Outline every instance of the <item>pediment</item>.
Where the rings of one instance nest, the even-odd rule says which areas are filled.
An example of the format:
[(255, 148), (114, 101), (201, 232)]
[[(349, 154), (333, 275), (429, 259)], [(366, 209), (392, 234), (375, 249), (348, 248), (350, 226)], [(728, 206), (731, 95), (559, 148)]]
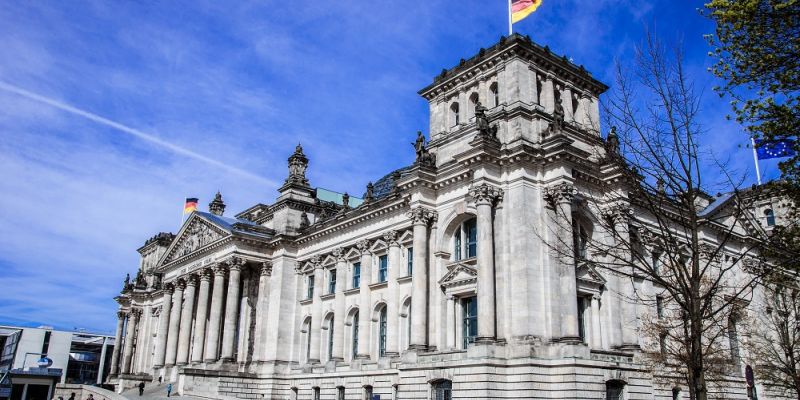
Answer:
[(606, 280), (597, 270), (594, 265), (590, 262), (584, 262), (578, 265), (576, 273), (577, 279), (584, 282), (601, 286), (606, 284)]
[(474, 266), (460, 262), (448, 265), (449, 270), (439, 282), (440, 285), (444, 287), (451, 287), (477, 282), (477, 270)]
[(180, 258), (196, 252), (210, 245), (231, 235), (228, 231), (204, 219), (197, 214), (193, 214), (184, 224), (177, 237), (172, 243), (159, 265), (164, 265), (172, 262)]

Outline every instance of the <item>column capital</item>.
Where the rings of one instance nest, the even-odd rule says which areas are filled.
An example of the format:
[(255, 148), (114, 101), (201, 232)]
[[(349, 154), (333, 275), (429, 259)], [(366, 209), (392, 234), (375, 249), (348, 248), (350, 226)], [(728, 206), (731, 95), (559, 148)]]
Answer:
[(629, 219), (633, 216), (633, 212), (630, 206), (627, 202), (619, 202), (607, 206), (601, 211), (602, 215), (614, 225), (623, 223), (627, 223)]
[(372, 242), (368, 240), (362, 240), (358, 242), (357, 241), (356, 246), (360, 253), (364, 254), (370, 251), (371, 250), (369, 250), (372, 244)]
[(423, 225), (427, 226), (431, 222), (435, 220), (436, 216), (436, 212), (424, 207), (420, 206), (412, 209), (406, 213), (407, 217), (412, 220), (414, 225)]
[(213, 274), (213, 270), (209, 268), (206, 268), (201, 271), (200, 270), (199, 276), (201, 281), (210, 281)]
[(262, 262), (259, 267), (260, 269), (260, 276), (271, 276), (272, 272), (272, 264), (269, 262)]
[(223, 262), (228, 268), (230, 271), (237, 270), (241, 270), (242, 266), (245, 264), (245, 260), (243, 258), (235, 256), (231, 256), (224, 261)]
[(469, 196), (473, 198), (477, 205), (492, 205), (496, 202), (502, 201), (503, 193), (500, 189), (485, 183), (473, 186), (469, 190)]
[(554, 205), (561, 204), (567, 204), (571, 203), (574, 198), (575, 194), (575, 190), (574, 186), (570, 183), (563, 182), (550, 187), (545, 188), (545, 196), (546, 200)]
[(388, 247), (399, 247), (398, 236), (399, 236), (397, 231), (395, 230), (391, 230), (389, 231), (388, 231), (383, 234), (383, 238), (386, 243)]

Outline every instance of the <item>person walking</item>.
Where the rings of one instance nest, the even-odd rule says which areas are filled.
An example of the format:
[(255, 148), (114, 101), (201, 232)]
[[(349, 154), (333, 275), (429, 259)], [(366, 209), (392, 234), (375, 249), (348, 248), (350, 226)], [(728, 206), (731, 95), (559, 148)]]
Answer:
[(145, 385), (145, 383), (144, 382), (140, 382), (138, 386), (139, 390), (139, 396), (142, 396), (144, 391)]
[(172, 383), (168, 383), (166, 387), (167, 395), (167, 397), (170, 397), (171, 393), (173, 386), (172, 388)]

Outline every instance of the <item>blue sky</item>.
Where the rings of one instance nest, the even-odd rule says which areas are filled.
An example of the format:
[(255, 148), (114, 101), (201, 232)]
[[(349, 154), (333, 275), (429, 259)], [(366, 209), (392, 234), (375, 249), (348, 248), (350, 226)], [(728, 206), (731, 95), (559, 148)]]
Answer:
[[(115, 296), (126, 273), (134, 274), (138, 266), (137, 248), (157, 231), (177, 231), (183, 198), (199, 196), (203, 209), (218, 189), (222, 192), (231, 215), (259, 202), (271, 202), (286, 174), (285, 160), (300, 141), (311, 161), (308, 175), (313, 185), (361, 195), (367, 182), (413, 161), (412, 142), (418, 129), (428, 132), (427, 103), (415, 93), (442, 70), (494, 43), (507, 31), (506, 0), (451, 0), (355, 1), (331, 2), (269, 1), (255, 2), (134, 2), (130, 1), (0, 2), (0, 172), (0, 322), (110, 332), (114, 327)], [(684, 40), (689, 70), (704, 93), (703, 118), (713, 150), (722, 158), (730, 157), (737, 172), (753, 174), (750, 150), (737, 147), (749, 141), (741, 128), (725, 120), (729, 105), (713, 93), (714, 80), (705, 70), (711, 64), (702, 35), (714, 29), (697, 11), (703, 1), (546, 0), (539, 10), (514, 28), (582, 65), (607, 84), (613, 83), (614, 60), (628, 62), (647, 25), (666, 41)], [(775, 164), (762, 163), (768, 176), (777, 176)]]

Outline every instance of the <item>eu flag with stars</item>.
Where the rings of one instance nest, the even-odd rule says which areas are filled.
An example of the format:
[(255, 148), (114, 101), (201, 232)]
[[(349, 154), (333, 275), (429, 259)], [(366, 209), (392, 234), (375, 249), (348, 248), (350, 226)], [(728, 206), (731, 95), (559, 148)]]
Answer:
[(755, 140), (757, 158), (760, 160), (794, 156), (795, 152), (794, 148), (795, 142), (792, 138), (768, 142), (764, 142), (760, 140)]

